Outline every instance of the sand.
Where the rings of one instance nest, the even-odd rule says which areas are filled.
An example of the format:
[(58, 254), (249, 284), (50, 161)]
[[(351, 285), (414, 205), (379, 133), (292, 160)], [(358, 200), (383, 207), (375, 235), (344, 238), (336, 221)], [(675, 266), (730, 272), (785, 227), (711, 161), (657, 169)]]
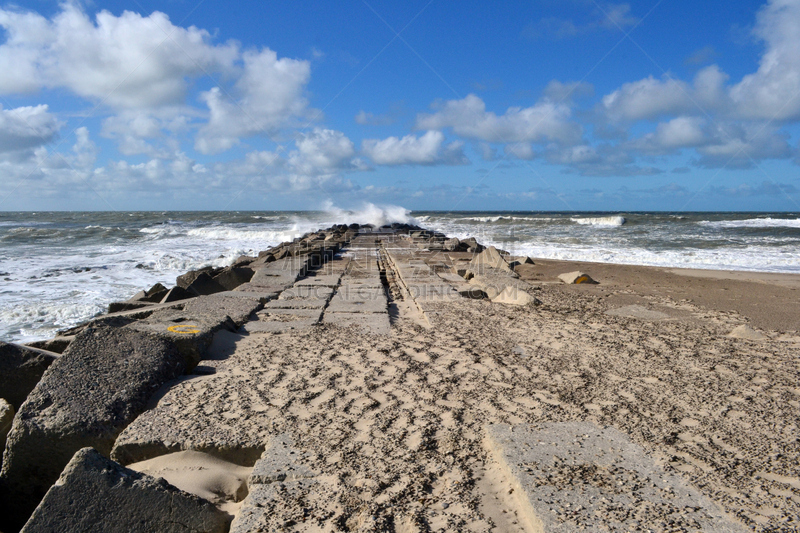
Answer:
[[(277, 435), (290, 434), (309, 468), (320, 474), (316, 482), (294, 486), (291, 496), (266, 501), (270, 528), (291, 531), (370, 530), (423, 531), (531, 531), (512, 484), (485, 443), (487, 425), (585, 421), (620, 429), (668, 471), (705, 494), (728, 514), (755, 531), (793, 531), (800, 526), (800, 448), (798, 422), (800, 395), (798, 276), (734, 274), (539, 260), (523, 277), (535, 286), (530, 291), (542, 304), (522, 307), (466, 298), (414, 306), (407, 301), (392, 303), (392, 335), (383, 337), (326, 324), (284, 334), (220, 334), (213, 360), (204, 361), (205, 374), (178, 380), (164, 390), (153, 410), (129, 427), (126, 433), (146, 432), (176, 442), (211, 442), (225, 438), (238, 439), (243, 447), (263, 446)], [(588, 273), (599, 285), (564, 285), (556, 276), (576, 269)], [(206, 492), (218, 480), (184, 483), (185, 490)], [(216, 472), (225, 479), (239, 471), (233, 465)], [(164, 465), (136, 465), (155, 473)]]

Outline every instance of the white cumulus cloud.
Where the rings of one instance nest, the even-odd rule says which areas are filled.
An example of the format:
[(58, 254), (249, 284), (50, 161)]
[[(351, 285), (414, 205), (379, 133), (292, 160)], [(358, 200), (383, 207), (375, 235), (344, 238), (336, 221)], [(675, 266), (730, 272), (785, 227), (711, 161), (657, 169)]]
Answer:
[(247, 52), (243, 55), (244, 73), (236, 83), (232, 96), (217, 87), (203, 93), (200, 98), (207, 104), (210, 114), (209, 122), (200, 129), (194, 148), (205, 154), (219, 153), (236, 145), (241, 137), (274, 134), (296, 116), (304, 115), (308, 103), (303, 93), (310, 78), (310, 65), (308, 61), (285, 58), (278, 59), (276, 52), (269, 49)]
[(30, 93), (43, 87), (52, 88), (64, 87), (82, 97), (120, 108), (150, 107), (183, 103), (188, 84), (188, 79), (208, 72), (230, 71), (239, 54), (236, 44), (212, 45), (208, 32), (194, 27), (184, 28), (173, 25), (165, 14), (156, 11), (146, 17), (127, 11), (116, 17), (108, 11), (100, 11), (93, 20), (75, 4), (66, 2), (51, 20), (36, 13), (0, 8), (0, 25), (8, 35), (6, 41), (0, 48), (0, 93)]
[(515, 107), (509, 108), (504, 114), (499, 116), (492, 112), (487, 112), (484, 101), (473, 93), (460, 100), (452, 100), (434, 105), (436, 112), (432, 114), (419, 114), (416, 121), (416, 128), (422, 130), (441, 130), (450, 127), (454, 133), (465, 138), (490, 142), (559, 142), (567, 144), (578, 142), (582, 133), (580, 125), (571, 121), (571, 109), (566, 105), (544, 101), (528, 108)]
[(401, 138), (392, 136), (382, 140), (363, 140), (362, 145), (362, 152), (376, 164), (390, 166), (412, 164), (424, 165), (447, 164), (462, 164), (467, 160), (463, 153), (463, 145), (459, 142), (444, 145), (445, 138), (444, 134), (438, 131), (429, 131), (420, 136), (408, 135)]
[(50, 113), (47, 105), (29, 106), (10, 109), (4, 109), (0, 104), (0, 153), (30, 149), (50, 143), (59, 134), (60, 124), (56, 117)]

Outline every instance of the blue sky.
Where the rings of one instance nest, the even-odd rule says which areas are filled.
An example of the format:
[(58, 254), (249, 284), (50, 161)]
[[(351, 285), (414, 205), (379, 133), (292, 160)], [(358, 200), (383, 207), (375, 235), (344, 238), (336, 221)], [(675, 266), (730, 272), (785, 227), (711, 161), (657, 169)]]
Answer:
[(675, 0), (614, 3), (586, 0), (493, 3), (472, 1), (239, 2), (232, 4), (213, 1), (58, 3), (41, 0), (0, 6), (0, 210), (92, 209), (316, 209), (328, 204), (353, 208), (368, 203), (401, 205), (410, 209), (585, 210), (800, 210), (800, 0), (687, 2)]

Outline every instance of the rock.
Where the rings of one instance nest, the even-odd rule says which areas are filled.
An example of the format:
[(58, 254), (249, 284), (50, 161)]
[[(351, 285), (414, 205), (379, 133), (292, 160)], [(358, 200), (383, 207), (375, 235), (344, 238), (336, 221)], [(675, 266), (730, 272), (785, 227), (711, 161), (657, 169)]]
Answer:
[(565, 273), (558, 276), (561, 281), (567, 284), (596, 284), (598, 283), (588, 275), (582, 272), (578, 271), (573, 272)]
[(257, 258), (249, 256), (243, 255), (237, 258), (233, 263), (230, 268), (236, 268), (245, 267), (249, 265), (257, 259)]
[[(483, 251), (484, 247), (478, 243), (474, 237), (470, 237), (461, 241), (463, 251), (467, 251), (473, 253), (479, 253)], [(466, 247), (466, 249), (463, 248)]]
[(196, 295), (179, 286), (176, 286), (169, 290), (161, 301), (162, 304), (183, 300), (195, 297)]
[(145, 294), (145, 301), (153, 303), (157, 303), (161, 302), (161, 301), (168, 291), (168, 288), (160, 283), (157, 283), (149, 289)]
[(524, 291), (511, 286), (507, 286), (496, 296), (490, 300), (494, 303), (499, 303), (511, 305), (527, 305), (532, 304), (537, 305), (541, 304), (541, 302)]
[[(13, 405), (3, 398), (0, 398), (0, 449), (5, 449), (6, 438), (11, 429), (12, 424), (15, 412)], [(2, 457), (0, 457), (0, 467), (2, 464)]]
[(58, 358), (58, 354), (46, 352), (47, 351), (6, 343), (0, 341), (0, 397), (6, 400), (18, 410), (29, 394), (40, 380), (46, 369)]
[(750, 326), (746, 324), (739, 326), (735, 328), (729, 333), (729, 337), (749, 340), (756, 341), (760, 341), (769, 338), (759, 332), (755, 330)]
[(75, 336), (58, 336), (51, 339), (26, 343), (25, 346), (27, 346), (43, 350), (57, 354), (62, 354), (74, 337)]
[(537, 267), (533, 264), (521, 264), (513, 266), (514, 271), (522, 280), (538, 280), (542, 278), (543, 274), (537, 270)]
[(518, 277), (509, 267), (505, 260), (495, 247), (490, 246), (474, 257), (470, 263), (469, 270), (475, 275), (486, 274), (491, 268), (513, 277)]
[(196, 270), (190, 271), (176, 278), (176, 285), (182, 288), (186, 289), (202, 274), (207, 274), (214, 269), (211, 267), (206, 267)]
[(471, 286), (467, 286), (457, 290), (460, 296), (465, 298), (472, 299), (485, 299), (489, 296), (481, 289), (477, 287)]
[(109, 304), (108, 309), (109, 314), (113, 313), (117, 313), (123, 311), (127, 311), (155, 305), (148, 302), (142, 301), (128, 302), (113, 302)]
[(0, 480), (0, 500), (5, 501), (11, 511), (0, 526), (4, 530), (17, 530), (25, 521), (77, 450), (90, 446), (105, 454), (109, 454), (116, 438), (122, 430), (144, 411), (151, 397), (160, 386), (184, 373), (184, 359), (173, 344), (165, 339), (124, 328), (91, 327), (78, 334), (65, 353), (52, 364), (18, 411), (14, 424), (8, 438)]
[(446, 240), (443, 244), (443, 249), (447, 251), (456, 251), (459, 249), (461, 242), (458, 238), (453, 238)]
[(22, 533), (32, 533), (60, 531), (110, 533), (115, 532), (124, 533), (224, 533), (228, 527), (228, 516), (207, 501), (176, 488), (165, 481), (124, 467), (106, 458), (91, 448), (82, 448), (69, 462), (56, 483), (48, 492), (23, 529)]
[(526, 256), (517, 256), (515, 257), (507, 257), (505, 258), (507, 262), (509, 267), (516, 272), (516, 268), (521, 265), (535, 265), (532, 259)]
[(191, 284), (186, 287), (187, 292), (197, 296), (209, 295), (212, 294), (225, 291), (227, 289), (218, 283), (207, 273), (204, 272), (198, 275)]
[(240, 285), (249, 282), (254, 274), (253, 269), (248, 268), (227, 267), (220, 273), (212, 279), (226, 290), (231, 291)]

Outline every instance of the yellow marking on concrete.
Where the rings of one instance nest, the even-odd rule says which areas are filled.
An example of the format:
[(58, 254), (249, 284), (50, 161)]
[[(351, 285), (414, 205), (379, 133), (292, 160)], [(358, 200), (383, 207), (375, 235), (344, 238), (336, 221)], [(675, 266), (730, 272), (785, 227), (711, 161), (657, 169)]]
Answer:
[(174, 325), (167, 328), (170, 332), (181, 334), (195, 334), (200, 332), (200, 328), (195, 325), (184, 324), (182, 325)]

